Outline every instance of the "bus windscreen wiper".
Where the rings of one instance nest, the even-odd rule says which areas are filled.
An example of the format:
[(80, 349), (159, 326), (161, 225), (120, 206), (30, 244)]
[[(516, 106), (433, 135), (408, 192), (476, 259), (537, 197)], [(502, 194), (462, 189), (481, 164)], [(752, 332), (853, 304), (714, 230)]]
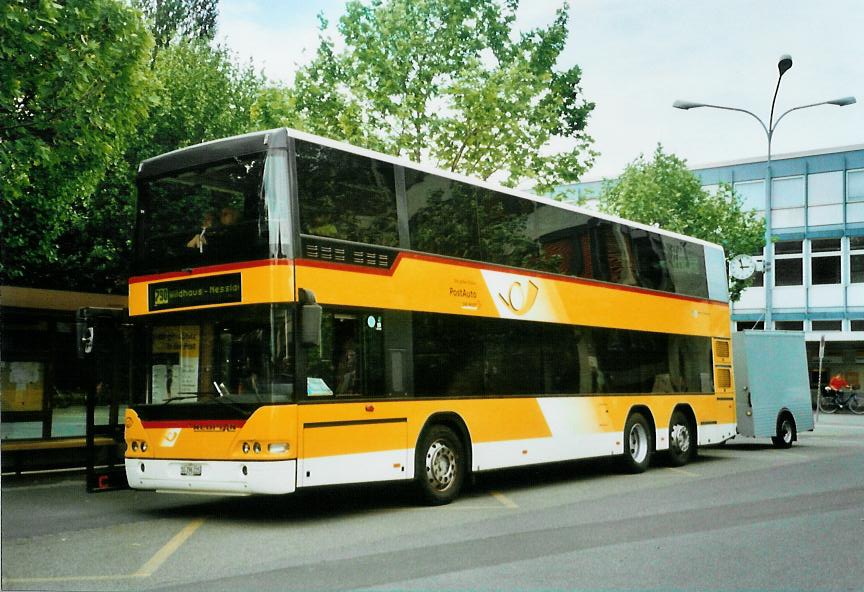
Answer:
[(167, 404), (174, 401), (183, 400), (195, 399), (199, 398), (201, 393), (194, 393), (196, 394), (181, 395), (164, 399), (160, 404)]

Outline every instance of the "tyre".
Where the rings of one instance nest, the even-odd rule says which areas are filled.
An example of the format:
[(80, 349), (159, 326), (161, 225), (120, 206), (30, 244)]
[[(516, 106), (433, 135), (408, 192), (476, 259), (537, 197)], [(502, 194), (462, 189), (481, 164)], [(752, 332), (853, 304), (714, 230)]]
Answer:
[(864, 414), (864, 397), (860, 394), (853, 394), (849, 400), (848, 405), (851, 412), (857, 414)]
[(644, 416), (637, 412), (630, 415), (625, 425), (624, 434), (624, 465), (627, 471), (633, 473), (642, 473), (649, 467), (653, 442), (650, 425)]
[(835, 396), (822, 393), (819, 398), (819, 409), (821, 412), (830, 414), (836, 412), (838, 408), (837, 400)]
[(451, 503), (459, 494), (466, 476), (466, 458), (463, 443), (450, 428), (440, 425), (435, 425), (425, 430), (419, 441), (415, 458), (415, 481), (421, 501), (430, 505), (441, 505)]
[(690, 420), (685, 414), (680, 411), (675, 411), (672, 415), (669, 426), (669, 448), (667, 458), (670, 465), (675, 467), (684, 465), (691, 461), (695, 454), (696, 450), (696, 442), (695, 431)]
[(777, 435), (771, 438), (775, 447), (783, 449), (786, 449), (791, 447), (795, 438), (795, 426), (793, 418), (788, 414), (784, 413), (778, 418), (776, 431)]

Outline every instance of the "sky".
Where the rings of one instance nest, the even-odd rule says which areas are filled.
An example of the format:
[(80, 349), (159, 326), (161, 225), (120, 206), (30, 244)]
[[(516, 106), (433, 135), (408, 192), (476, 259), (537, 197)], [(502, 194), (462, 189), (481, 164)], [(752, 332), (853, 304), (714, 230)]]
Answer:
[[(641, 154), (650, 155), (659, 143), (693, 167), (753, 157), (764, 158), (767, 151), (766, 133), (757, 121), (745, 114), (703, 108), (686, 111), (671, 108), (676, 98), (747, 109), (767, 122), (778, 72), (777, 63), (782, 54), (790, 54), (794, 65), (782, 78), (774, 119), (788, 108), (853, 95), (861, 102), (848, 107), (820, 106), (792, 113), (781, 122), (773, 136), (772, 155), (864, 144), (864, 46), (861, 42), (864, 25), (863, 0), (574, 0), (570, 1), (569, 39), (557, 65), (561, 70), (576, 64), (583, 70), (583, 97), (597, 104), (587, 126), (599, 155), (583, 181), (614, 177)], [(317, 46), (319, 12), (334, 26), (344, 11), (345, 0), (221, 0), (217, 38), (245, 62), (250, 60), (271, 79), (290, 83), (298, 66), (310, 60)], [(549, 24), (562, 1), (524, 0), (517, 14), (517, 28), (523, 30)]]

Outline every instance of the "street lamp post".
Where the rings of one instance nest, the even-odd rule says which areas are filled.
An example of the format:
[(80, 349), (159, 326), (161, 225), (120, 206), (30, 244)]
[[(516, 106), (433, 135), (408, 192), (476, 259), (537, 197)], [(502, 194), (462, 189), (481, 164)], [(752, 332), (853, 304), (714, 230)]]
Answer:
[(766, 133), (767, 141), (767, 155), (765, 177), (765, 241), (764, 272), (765, 306), (764, 321), (765, 329), (770, 329), (772, 324), (773, 260), (772, 226), (771, 221), (772, 191), (771, 149), (773, 135), (779, 122), (787, 115), (794, 111), (822, 105), (846, 106), (856, 103), (856, 98), (851, 96), (793, 107), (782, 113), (774, 122), (774, 110), (781, 79), (785, 73), (792, 67), (792, 58), (788, 55), (782, 55), (778, 62), (779, 75), (771, 105), (769, 120), (767, 126), (762, 119), (750, 111), (744, 109), (718, 105), (677, 100), (673, 103), (673, 107), (685, 110), (702, 107), (742, 112), (756, 119)]

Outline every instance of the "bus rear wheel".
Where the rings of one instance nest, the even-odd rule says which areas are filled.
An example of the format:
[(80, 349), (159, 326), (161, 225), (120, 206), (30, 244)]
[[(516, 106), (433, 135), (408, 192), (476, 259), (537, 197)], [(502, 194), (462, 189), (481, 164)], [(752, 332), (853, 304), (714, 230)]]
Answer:
[(646, 418), (641, 413), (637, 412), (630, 415), (625, 425), (624, 434), (624, 464), (627, 471), (633, 473), (641, 473), (647, 470), (650, 464), (651, 452), (653, 448), (650, 425)]
[(421, 437), (416, 451), (415, 462), (415, 480), (420, 497), (423, 502), (430, 505), (442, 505), (450, 503), (459, 495), (465, 478), (466, 469), (464, 447), (458, 436), (448, 426), (436, 425), (424, 431)]
[(696, 444), (695, 433), (691, 422), (687, 416), (680, 411), (675, 411), (672, 415), (669, 426), (669, 442), (668, 461), (670, 465), (675, 467), (682, 466), (691, 461), (696, 451)]

